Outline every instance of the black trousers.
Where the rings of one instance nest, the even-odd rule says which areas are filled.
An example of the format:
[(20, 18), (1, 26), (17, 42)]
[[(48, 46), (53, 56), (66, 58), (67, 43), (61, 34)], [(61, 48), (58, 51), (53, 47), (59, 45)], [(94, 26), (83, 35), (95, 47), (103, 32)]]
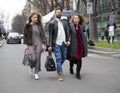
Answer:
[(82, 65), (82, 59), (77, 59), (73, 60), (70, 60), (70, 71), (73, 71), (73, 67), (75, 63), (77, 65), (76, 68), (76, 74), (80, 74), (81, 69)]
[(108, 39), (108, 43), (110, 43), (110, 39), (112, 39), (112, 43), (114, 43), (114, 36), (110, 37), (109, 35)]

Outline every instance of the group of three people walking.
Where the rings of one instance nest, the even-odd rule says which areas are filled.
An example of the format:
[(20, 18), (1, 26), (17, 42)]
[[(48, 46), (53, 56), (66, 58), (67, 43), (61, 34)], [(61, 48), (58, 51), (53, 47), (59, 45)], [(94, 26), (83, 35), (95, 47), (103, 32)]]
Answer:
[[(77, 64), (76, 71), (76, 77), (77, 79), (81, 79), (80, 73), (82, 65), (82, 57), (88, 56), (87, 55), (87, 40), (83, 32), (83, 30), (82, 25), (83, 25), (85, 21), (83, 16), (79, 14), (74, 14), (71, 20), (71, 22), (70, 26), (66, 20), (62, 20), (61, 17), (62, 9), (58, 7), (58, 8), (55, 9), (55, 19), (50, 22), (49, 25), (48, 29), (49, 31), (49, 44), (48, 51), (53, 51), (55, 55), (57, 67), (58, 79), (59, 80), (61, 81), (64, 80), (63, 74), (63, 70), (62, 66), (67, 57), (67, 53), (69, 55), (68, 58), (70, 62), (70, 74), (74, 74), (73, 67), (74, 64)], [(39, 78), (38, 72), (41, 71), (41, 54), (45, 49), (46, 43), (47, 41), (44, 29), (43, 28), (41, 19), (42, 17), (39, 13), (35, 12), (34, 12), (30, 15), (29, 20), (29, 22), (25, 25), (24, 30), (24, 39), (25, 49), (28, 49), (33, 55), (34, 59), (36, 59), (35, 64), (31, 65), (30, 66), (31, 70), (31, 74), (33, 72), (33, 68), (35, 68), (34, 71), (34, 76), (37, 81)], [(69, 52), (67, 51), (68, 49), (69, 51)]]

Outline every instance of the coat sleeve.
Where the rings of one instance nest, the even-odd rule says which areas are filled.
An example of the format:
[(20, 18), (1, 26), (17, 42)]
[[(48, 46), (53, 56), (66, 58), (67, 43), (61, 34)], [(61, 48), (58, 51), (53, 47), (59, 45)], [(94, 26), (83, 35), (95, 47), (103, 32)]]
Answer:
[(28, 39), (27, 30), (27, 25), (25, 25), (24, 29), (24, 33), (23, 44), (27, 44), (28, 40), (27, 37)]
[(52, 40), (54, 29), (53, 22), (50, 22), (49, 27), (49, 46), (53, 47), (52, 46)]

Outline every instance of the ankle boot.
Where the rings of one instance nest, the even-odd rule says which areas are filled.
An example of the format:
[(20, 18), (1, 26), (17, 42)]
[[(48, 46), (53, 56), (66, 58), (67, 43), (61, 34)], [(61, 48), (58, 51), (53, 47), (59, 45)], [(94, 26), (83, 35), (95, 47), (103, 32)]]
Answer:
[(80, 73), (76, 73), (76, 77), (77, 79), (81, 79)]
[(77, 65), (76, 70), (76, 77), (77, 79), (81, 79), (80, 72), (82, 63), (81, 59), (76, 61)]
[(70, 74), (74, 74), (73, 68), (74, 64), (74, 63), (70, 61)]

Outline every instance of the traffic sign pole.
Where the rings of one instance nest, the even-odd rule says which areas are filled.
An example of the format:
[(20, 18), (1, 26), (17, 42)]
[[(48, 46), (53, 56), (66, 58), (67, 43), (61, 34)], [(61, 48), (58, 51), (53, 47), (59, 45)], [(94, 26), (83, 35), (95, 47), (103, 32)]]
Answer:
[(90, 23), (91, 19), (90, 21), (91, 17), (92, 12), (93, 14), (92, 9), (92, 2), (87, 2), (87, 13), (89, 16), (89, 29), (90, 35), (90, 39), (92, 39), (92, 32), (90, 30), (90, 26), (91, 24)]

